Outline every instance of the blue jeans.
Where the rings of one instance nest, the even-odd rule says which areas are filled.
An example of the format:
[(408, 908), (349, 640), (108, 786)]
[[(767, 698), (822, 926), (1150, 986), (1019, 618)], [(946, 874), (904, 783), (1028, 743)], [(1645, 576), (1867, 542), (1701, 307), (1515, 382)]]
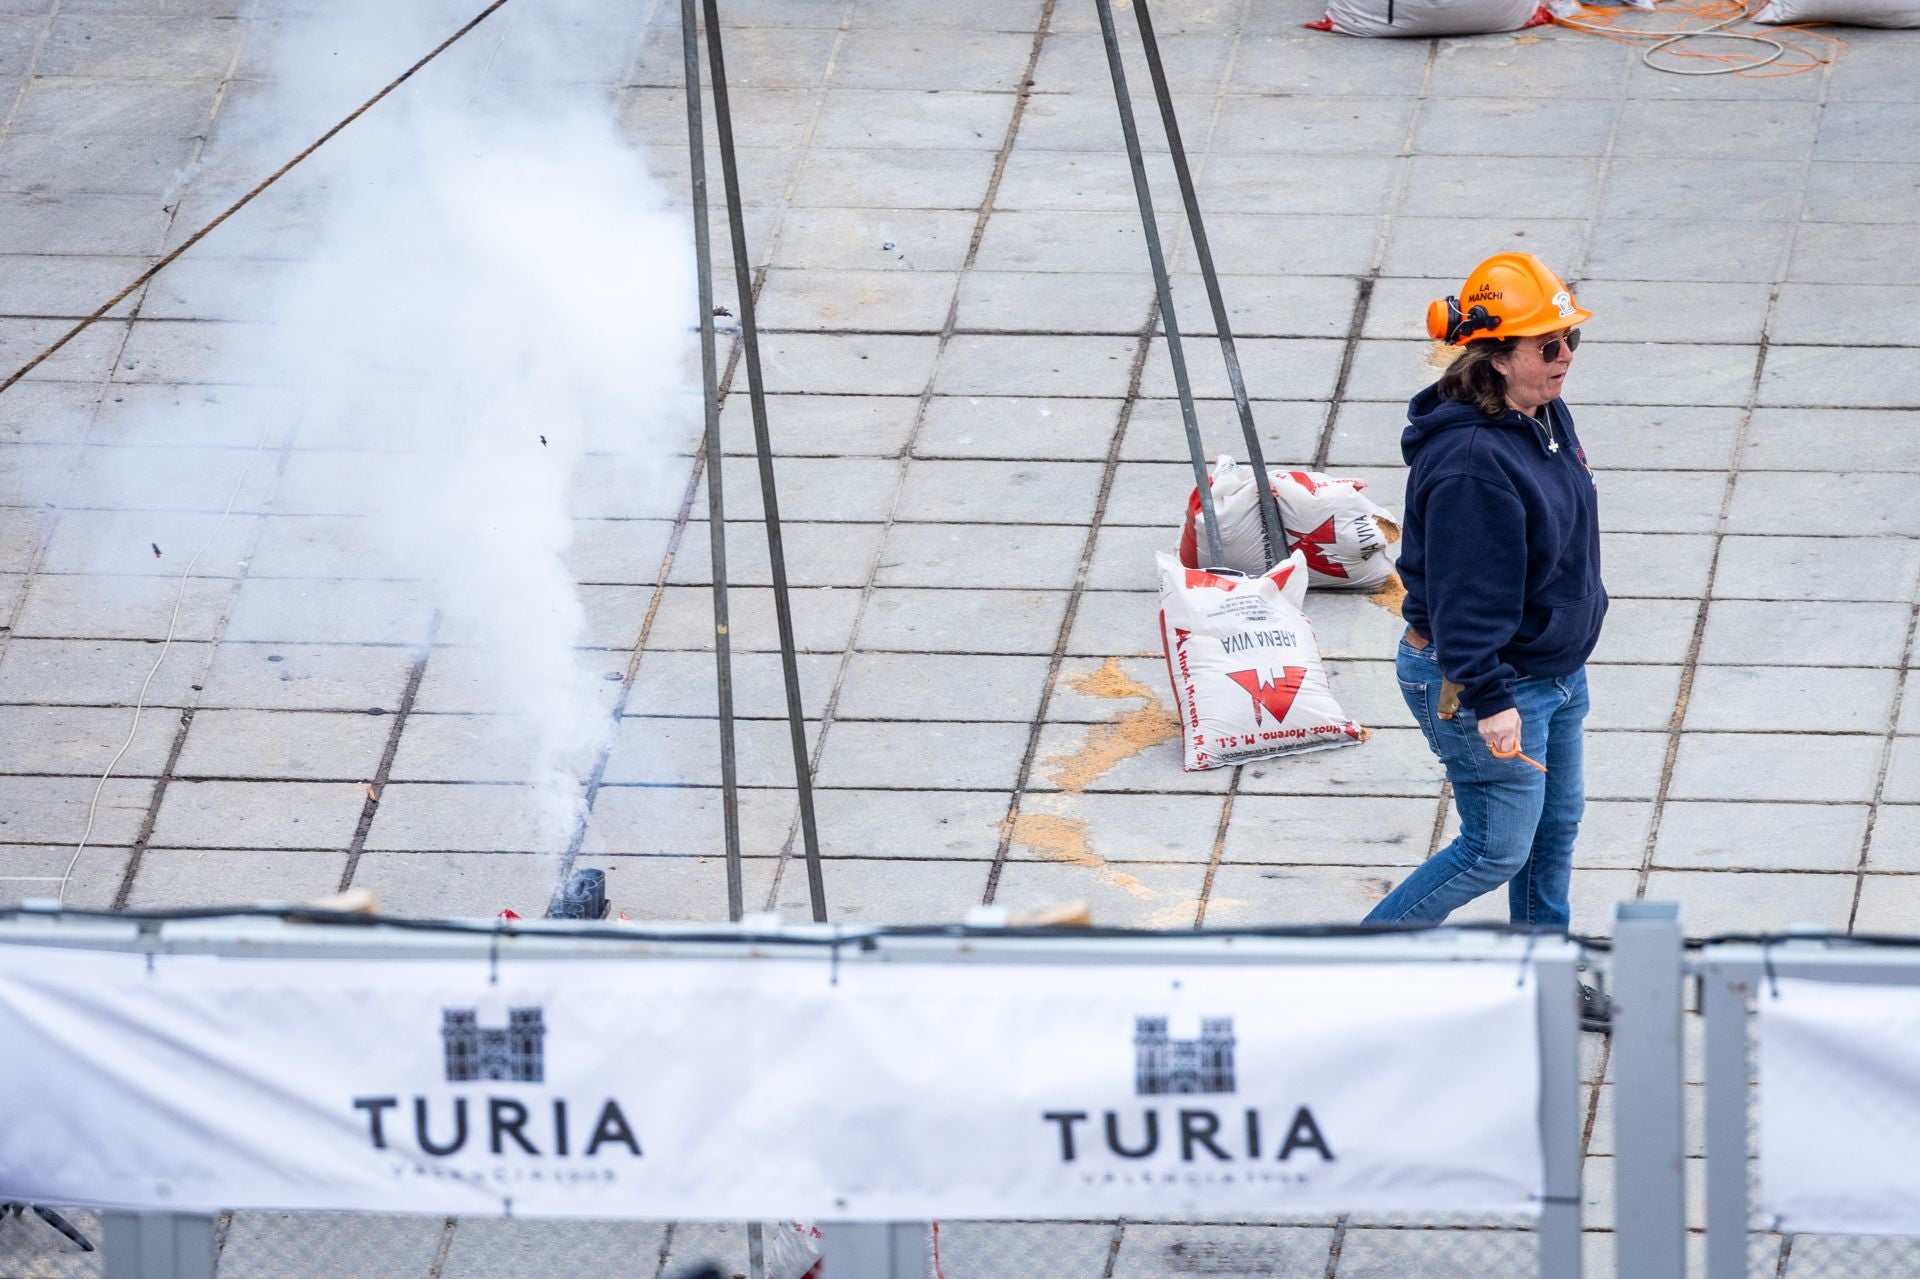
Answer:
[(1573, 849), (1584, 807), (1582, 724), (1590, 704), (1585, 669), (1564, 677), (1522, 678), (1513, 689), (1522, 721), (1521, 750), (1548, 768), (1545, 775), (1521, 759), (1502, 760), (1494, 756), (1478, 732), (1476, 714), (1462, 706), (1449, 720), (1438, 717), (1442, 678), (1432, 645), (1417, 650), (1401, 639), (1395, 668), (1402, 693), (1430, 748), (1444, 765), (1460, 820), (1461, 834), (1414, 870), (1366, 917), (1368, 922), (1437, 923), (1475, 897), (1507, 884), (1511, 922), (1566, 928)]

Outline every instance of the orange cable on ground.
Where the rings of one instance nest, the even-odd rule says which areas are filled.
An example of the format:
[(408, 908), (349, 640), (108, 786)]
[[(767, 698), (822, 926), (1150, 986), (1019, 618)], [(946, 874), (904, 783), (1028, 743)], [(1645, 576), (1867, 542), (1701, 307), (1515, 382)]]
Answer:
[[(1683, 25), (1649, 30), (1634, 26), (1628, 16), (1648, 13), (1640, 8), (1583, 5), (1571, 15), (1555, 14), (1554, 24), (1628, 43), (1650, 40), (1659, 41), (1643, 54), (1643, 61), (1656, 70), (1685, 75), (1735, 74), (1747, 78), (1777, 78), (1811, 71), (1825, 65), (1847, 47), (1842, 40), (1811, 29), (1811, 25), (1759, 26), (1765, 35), (1723, 29), (1748, 18), (1750, 0), (1661, 0), (1657, 12), (1679, 16)], [(1713, 53), (1685, 47), (1686, 43), (1704, 39), (1736, 40), (1761, 43), (1773, 47), (1772, 57), (1758, 57), (1736, 53)], [(1692, 63), (1716, 64), (1697, 68), (1664, 66), (1652, 60), (1657, 53)], [(1808, 39), (1832, 46), (1824, 51)]]

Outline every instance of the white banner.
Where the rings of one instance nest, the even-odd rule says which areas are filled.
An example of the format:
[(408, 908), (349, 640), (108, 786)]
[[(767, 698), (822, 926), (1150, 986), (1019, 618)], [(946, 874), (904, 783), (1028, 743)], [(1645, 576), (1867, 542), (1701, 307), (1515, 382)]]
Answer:
[(1758, 994), (1759, 1210), (1763, 1219), (1791, 1232), (1857, 1234), (1920, 1234), (1920, 989), (1781, 979), (1775, 984), (1763, 981)]
[(321, 961), (135, 957), (0, 946), (0, 1200), (204, 1210), (270, 1208), (586, 1217), (900, 1219), (1380, 1211), (1497, 1213), (1535, 1210), (1541, 1189), (1535, 984), (1508, 965), (1104, 966), (681, 959), (512, 963)]

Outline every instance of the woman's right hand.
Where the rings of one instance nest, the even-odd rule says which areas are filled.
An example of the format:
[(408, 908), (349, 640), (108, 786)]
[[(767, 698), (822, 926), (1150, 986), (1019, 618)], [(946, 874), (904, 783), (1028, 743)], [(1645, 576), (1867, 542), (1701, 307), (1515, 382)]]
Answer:
[(1502, 756), (1509, 756), (1519, 751), (1521, 744), (1521, 717), (1517, 709), (1511, 707), (1493, 715), (1480, 717), (1477, 723), (1479, 733), (1491, 749)]

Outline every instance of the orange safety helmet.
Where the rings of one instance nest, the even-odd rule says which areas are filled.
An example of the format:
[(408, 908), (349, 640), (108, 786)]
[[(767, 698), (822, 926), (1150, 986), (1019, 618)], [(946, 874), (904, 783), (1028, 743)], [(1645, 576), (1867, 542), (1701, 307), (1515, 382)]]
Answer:
[(1534, 255), (1522, 252), (1501, 252), (1478, 264), (1463, 283), (1460, 295), (1430, 302), (1425, 325), (1431, 338), (1451, 344), (1464, 344), (1477, 339), (1534, 336), (1569, 328), (1593, 317), (1578, 306), (1566, 284)]

